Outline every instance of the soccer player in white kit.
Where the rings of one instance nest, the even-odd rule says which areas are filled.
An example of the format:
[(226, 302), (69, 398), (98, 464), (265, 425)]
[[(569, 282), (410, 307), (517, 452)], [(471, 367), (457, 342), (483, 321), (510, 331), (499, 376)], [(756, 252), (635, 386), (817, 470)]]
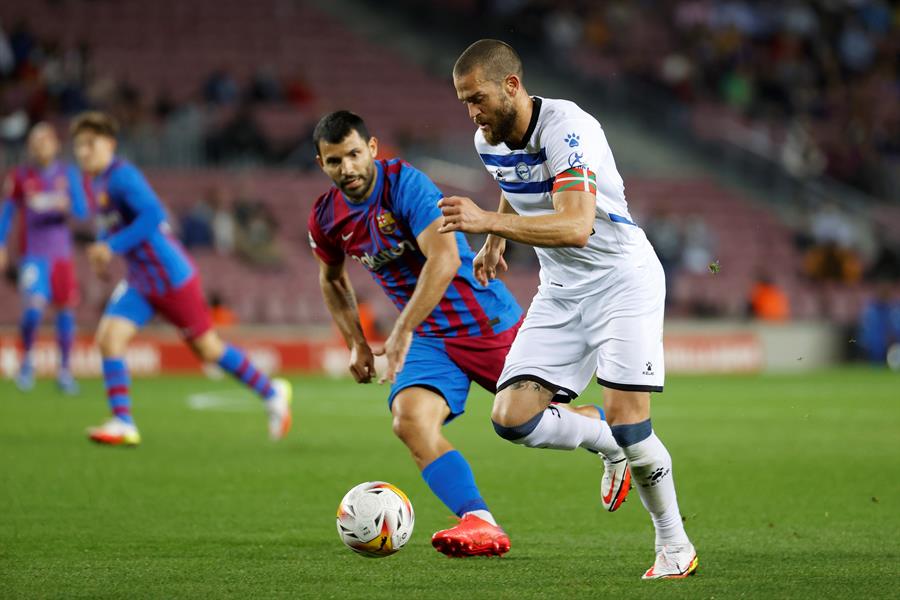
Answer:
[[(624, 499), (614, 482), (622, 483), (629, 470), (609, 459), (621, 448), (642, 501), (655, 526), (656, 560), (643, 579), (680, 578), (695, 573), (698, 563), (696, 552), (685, 532), (677, 503), (670, 455), (650, 426), (650, 393), (664, 390), (663, 326), (665, 287), (662, 267), (643, 231), (632, 220), (625, 200), (623, 182), (599, 122), (570, 101), (529, 96), (522, 83), (522, 62), (512, 48), (499, 40), (480, 40), (466, 49), (454, 65), (453, 78), (457, 94), (478, 128), (475, 134), (476, 151), (502, 191), (498, 213), (483, 211), (467, 197), (442, 198), (443, 232), (488, 233), (487, 240), (474, 261), (475, 274), (483, 284), (507, 267), (502, 257), (507, 239), (534, 246), (540, 263), (540, 285), (505, 362), (491, 416), (499, 436), (527, 447), (569, 449), (584, 447), (607, 457), (601, 494), (607, 510), (612, 496)], [(583, 391), (594, 374), (602, 387), (606, 421), (586, 416), (583, 411), (560, 410), (558, 402), (567, 402)]]

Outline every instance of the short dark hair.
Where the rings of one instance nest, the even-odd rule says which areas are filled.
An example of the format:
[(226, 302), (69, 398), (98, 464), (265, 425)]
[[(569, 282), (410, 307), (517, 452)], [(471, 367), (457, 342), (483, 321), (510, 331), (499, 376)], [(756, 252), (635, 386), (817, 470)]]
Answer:
[(488, 80), (498, 82), (503, 80), (512, 73), (521, 79), (523, 75), (522, 61), (514, 49), (503, 41), (492, 39), (483, 39), (471, 44), (460, 56), (454, 65), (453, 72), (454, 77), (466, 75), (478, 67), (482, 68), (483, 73)]
[(371, 137), (363, 120), (359, 115), (347, 110), (339, 110), (322, 117), (315, 127), (313, 134), (313, 140), (318, 153), (321, 140), (333, 144), (341, 142), (355, 130), (363, 140), (368, 141)]
[(83, 131), (87, 131), (92, 132), (98, 135), (109, 137), (115, 139), (119, 131), (119, 125), (115, 118), (105, 113), (97, 111), (87, 111), (76, 116), (73, 120), (70, 126), (70, 133), (73, 137)]

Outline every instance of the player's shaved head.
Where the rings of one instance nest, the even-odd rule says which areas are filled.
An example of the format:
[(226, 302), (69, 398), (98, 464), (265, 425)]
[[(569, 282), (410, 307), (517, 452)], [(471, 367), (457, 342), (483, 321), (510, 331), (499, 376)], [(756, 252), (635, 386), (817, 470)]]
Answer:
[(353, 131), (357, 132), (363, 141), (368, 141), (371, 137), (363, 119), (359, 115), (347, 110), (339, 110), (322, 117), (315, 127), (313, 134), (313, 140), (317, 151), (320, 151), (320, 145), (322, 141), (332, 144), (338, 144), (348, 137)]
[(462, 77), (471, 73), (477, 69), (481, 69), (481, 75), (485, 80), (500, 83), (510, 75), (514, 75), (521, 79), (523, 75), (522, 61), (514, 49), (504, 42), (494, 39), (482, 39), (469, 46), (458, 58), (453, 69), (454, 78)]
[(50, 124), (44, 121), (42, 121), (33, 125), (29, 133), (29, 140), (37, 137), (48, 136), (57, 137), (55, 128)]
[(83, 132), (89, 132), (101, 136), (116, 139), (119, 129), (117, 121), (111, 116), (105, 113), (98, 111), (88, 111), (82, 113), (75, 117), (70, 126), (70, 134), (74, 137)]

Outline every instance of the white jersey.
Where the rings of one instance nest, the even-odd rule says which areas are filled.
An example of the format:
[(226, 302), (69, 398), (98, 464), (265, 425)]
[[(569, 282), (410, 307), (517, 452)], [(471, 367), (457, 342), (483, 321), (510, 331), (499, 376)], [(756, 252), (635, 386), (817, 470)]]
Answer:
[(617, 268), (630, 259), (641, 258), (653, 251), (643, 232), (632, 220), (625, 199), (623, 181), (616, 168), (612, 153), (599, 122), (571, 101), (534, 97), (532, 118), (525, 136), (525, 146), (513, 148), (506, 144), (488, 145), (480, 128), (475, 134), (476, 149), (489, 173), (497, 182), (508, 202), (522, 216), (533, 216), (554, 213), (552, 198), (554, 190), (577, 189), (595, 192), (596, 208), (593, 230), (586, 247), (547, 248), (534, 247), (540, 263), (541, 293), (552, 296), (573, 297), (594, 293), (608, 285)]

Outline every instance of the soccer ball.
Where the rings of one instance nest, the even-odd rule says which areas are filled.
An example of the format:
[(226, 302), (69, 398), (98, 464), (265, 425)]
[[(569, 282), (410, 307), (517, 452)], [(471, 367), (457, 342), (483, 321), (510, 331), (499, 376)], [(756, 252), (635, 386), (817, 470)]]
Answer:
[(364, 556), (377, 558), (391, 555), (401, 549), (409, 540), (413, 531), (415, 517), (412, 505), (405, 493), (395, 486), (385, 482), (376, 481), (362, 483), (352, 488), (341, 501), (337, 510), (337, 531), (344, 544), (354, 551)]

